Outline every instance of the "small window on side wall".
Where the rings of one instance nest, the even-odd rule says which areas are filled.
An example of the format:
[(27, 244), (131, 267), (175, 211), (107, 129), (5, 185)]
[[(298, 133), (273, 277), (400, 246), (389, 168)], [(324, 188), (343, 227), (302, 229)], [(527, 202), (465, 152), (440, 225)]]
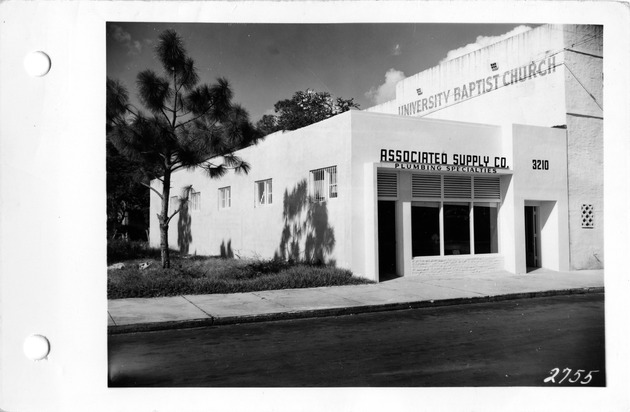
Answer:
[(219, 209), (227, 209), (231, 207), (231, 188), (229, 185), (228, 187), (220, 188), (219, 191)]
[(255, 205), (258, 206), (272, 204), (272, 179), (266, 179), (268, 180), (263, 180), (255, 182), (256, 201)]
[(197, 192), (193, 190), (190, 194), (189, 209), (193, 211), (199, 211), (200, 209), (201, 196), (201, 192)]
[(338, 194), (337, 177), (337, 173), (336, 166), (329, 167), (310, 171), (309, 194), (312, 201), (323, 201), (332, 198), (337, 198)]

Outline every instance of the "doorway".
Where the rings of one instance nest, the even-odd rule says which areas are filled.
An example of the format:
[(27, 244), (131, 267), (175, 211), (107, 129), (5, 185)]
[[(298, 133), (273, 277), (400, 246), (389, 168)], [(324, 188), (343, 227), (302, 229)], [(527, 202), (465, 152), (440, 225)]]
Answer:
[(396, 201), (378, 201), (378, 242), (379, 264), (379, 281), (388, 280), (397, 277), (396, 257)]
[(527, 272), (531, 271), (541, 267), (540, 244), (539, 208), (536, 206), (525, 206), (525, 230), (526, 260)]

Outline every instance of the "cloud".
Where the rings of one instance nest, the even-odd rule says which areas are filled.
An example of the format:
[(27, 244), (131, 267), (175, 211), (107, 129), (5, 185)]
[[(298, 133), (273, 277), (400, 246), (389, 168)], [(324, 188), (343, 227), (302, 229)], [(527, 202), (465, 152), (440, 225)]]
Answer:
[(121, 27), (116, 25), (111, 25), (109, 31), (110, 36), (118, 43), (127, 49), (127, 54), (132, 55), (137, 55), (141, 53), (145, 45), (148, 46), (152, 44), (152, 40), (148, 39), (141, 40), (133, 40), (130, 33), (126, 31)]
[(400, 44), (396, 44), (393, 48), (392, 53), (392, 55), (397, 56), (401, 55), (402, 53), (401, 47)]
[(504, 34), (496, 36), (477, 36), (475, 43), (471, 43), (465, 46), (449, 51), (446, 57), (440, 61), (440, 64), (445, 62), (475, 51), (490, 45), (501, 41), (532, 29), (530, 26), (521, 25)]
[(380, 104), (391, 100), (395, 98), (396, 84), (405, 78), (404, 72), (391, 68), (385, 73), (385, 82), (377, 87), (372, 87), (369, 91), (365, 93), (365, 96), (375, 103)]

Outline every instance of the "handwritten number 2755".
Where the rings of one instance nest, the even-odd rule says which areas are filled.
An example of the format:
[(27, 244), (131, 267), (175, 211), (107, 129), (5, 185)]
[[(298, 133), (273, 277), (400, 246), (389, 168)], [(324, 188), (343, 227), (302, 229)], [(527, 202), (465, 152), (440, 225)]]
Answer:
[[(544, 379), (544, 383), (555, 383), (561, 384), (571, 375), (572, 369), (568, 368), (563, 369), (562, 372), (564, 375), (557, 383), (556, 378), (560, 373), (560, 368), (553, 368), (550, 372), (551, 376)], [(573, 374), (574, 379), (568, 379), (568, 382), (575, 383), (579, 381), (582, 377), (582, 373), (587, 371), (579, 369)], [(592, 379), (592, 374), (600, 371), (598, 370), (592, 370), (584, 377), (580, 384), (585, 385), (589, 383)]]

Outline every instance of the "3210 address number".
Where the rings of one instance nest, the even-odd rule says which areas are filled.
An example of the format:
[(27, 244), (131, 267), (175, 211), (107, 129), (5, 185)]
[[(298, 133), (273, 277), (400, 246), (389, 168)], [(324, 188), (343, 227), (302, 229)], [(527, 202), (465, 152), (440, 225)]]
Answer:
[(549, 161), (547, 160), (533, 159), (532, 162), (532, 168), (535, 170), (549, 170)]

